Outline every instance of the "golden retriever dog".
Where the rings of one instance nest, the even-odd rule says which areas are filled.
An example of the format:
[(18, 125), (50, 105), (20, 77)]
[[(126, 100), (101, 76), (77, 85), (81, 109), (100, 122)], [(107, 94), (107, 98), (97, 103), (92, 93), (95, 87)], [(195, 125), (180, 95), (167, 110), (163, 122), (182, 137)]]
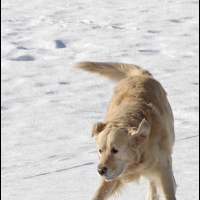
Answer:
[(74, 67), (104, 76), (111, 80), (119, 82), (114, 90), (113, 95), (110, 101), (104, 121), (95, 123), (92, 130), (92, 136), (96, 136), (97, 145), (97, 149), (100, 161), (97, 170), (101, 176), (98, 188), (92, 200), (106, 200), (119, 191), (125, 183), (139, 180), (141, 176), (145, 177), (148, 181), (148, 187), (147, 200), (159, 200), (162, 194), (165, 200), (175, 200), (176, 184), (173, 173), (172, 166), (172, 149), (175, 141), (174, 128), (174, 121), (172, 111), (165, 91), (159, 82), (147, 71), (133, 64), (93, 62), (81, 62), (74, 65)]

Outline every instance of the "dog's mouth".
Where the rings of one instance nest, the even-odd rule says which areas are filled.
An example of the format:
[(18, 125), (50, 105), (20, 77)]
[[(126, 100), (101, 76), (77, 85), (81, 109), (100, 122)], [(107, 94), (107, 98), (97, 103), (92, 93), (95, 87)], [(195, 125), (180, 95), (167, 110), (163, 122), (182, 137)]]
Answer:
[(106, 182), (112, 181), (122, 175), (123, 177), (123, 173), (127, 171), (125, 170), (128, 168), (124, 167), (126, 168), (123, 168), (117, 172), (112, 176), (108, 176), (108, 174), (103, 175), (104, 178)]
[(120, 172), (119, 172), (113, 176), (103, 175), (102, 177), (106, 180), (104, 181), (108, 182), (112, 181), (121, 175), (124, 171), (123, 169), (120, 174)]
[(103, 176), (106, 182), (109, 182), (114, 180), (116, 178), (112, 178), (104, 176)]

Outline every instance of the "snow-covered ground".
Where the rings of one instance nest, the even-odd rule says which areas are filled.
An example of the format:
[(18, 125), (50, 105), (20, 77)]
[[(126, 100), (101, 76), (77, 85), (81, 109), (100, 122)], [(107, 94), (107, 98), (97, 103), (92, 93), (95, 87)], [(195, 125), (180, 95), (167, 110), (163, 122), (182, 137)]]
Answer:
[[(136, 64), (150, 71), (162, 84), (167, 92), (174, 114), (175, 120), (176, 140), (173, 157), (175, 175), (178, 185), (177, 200), (197, 200), (199, 196), (199, 94), (199, 57), (199, 0), (110, 0), (84, 0), (2, 0), (1, 11), (1, 35), (1, 59), (2, 91), (1, 116), (2, 134), (1, 160), (2, 200), (75, 200), (79, 199), (86, 200), (91, 199), (97, 187), (99, 178), (96, 171), (98, 159), (95, 149), (95, 138), (91, 138), (91, 128), (94, 122), (103, 120), (113, 89), (115, 85), (102, 78), (71, 68), (72, 64), (79, 61), (116, 61)], [(142, 179), (140, 185), (130, 184), (123, 196), (118, 199), (125, 200), (144, 200), (146, 195), (146, 181)]]

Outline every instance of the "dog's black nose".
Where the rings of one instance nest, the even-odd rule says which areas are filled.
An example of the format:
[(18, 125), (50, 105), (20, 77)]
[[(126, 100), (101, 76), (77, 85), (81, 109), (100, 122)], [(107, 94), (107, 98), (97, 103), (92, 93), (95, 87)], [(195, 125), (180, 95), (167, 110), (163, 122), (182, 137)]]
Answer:
[(107, 167), (98, 167), (98, 169), (97, 170), (100, 175), (104, 175), (107, 171)]

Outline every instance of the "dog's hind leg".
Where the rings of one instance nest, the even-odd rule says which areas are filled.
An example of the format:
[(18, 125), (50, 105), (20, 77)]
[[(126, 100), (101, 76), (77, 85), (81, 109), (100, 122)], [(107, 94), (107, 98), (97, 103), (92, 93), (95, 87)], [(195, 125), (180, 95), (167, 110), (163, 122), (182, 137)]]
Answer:
[(109, 198), (111, 196), (115, 194), (122, 184), (121, 182), (117, 180), (113, 180), (108, 182), (102, 177), (101, 177), (98, 188), (93, 198), (91, 199), (94, 200), (105, 200)]
[(160, 200), (159, 195), (157, 191), (157, 185), (155, 181), (149, 180), (148, 183), (148, 189), (147, 200), (159, 200), (159, 198)]

